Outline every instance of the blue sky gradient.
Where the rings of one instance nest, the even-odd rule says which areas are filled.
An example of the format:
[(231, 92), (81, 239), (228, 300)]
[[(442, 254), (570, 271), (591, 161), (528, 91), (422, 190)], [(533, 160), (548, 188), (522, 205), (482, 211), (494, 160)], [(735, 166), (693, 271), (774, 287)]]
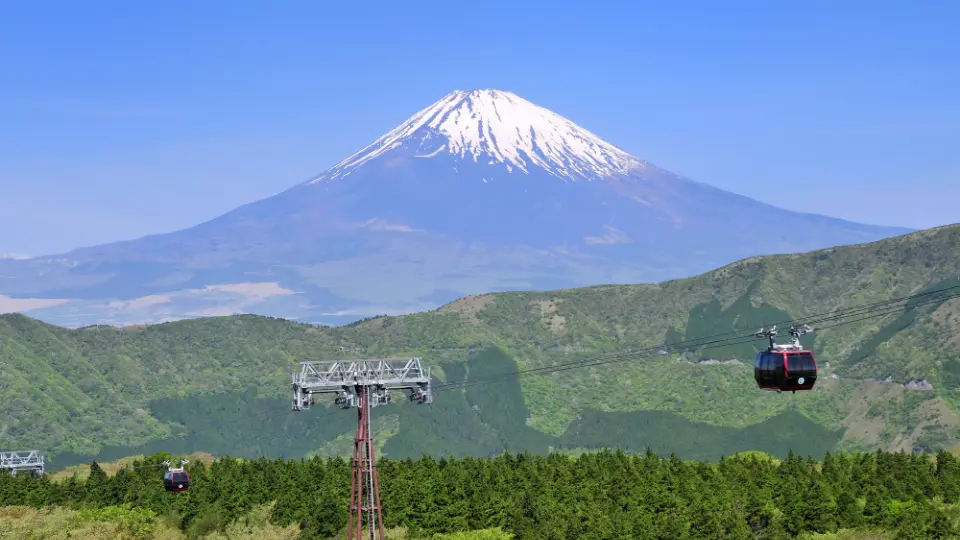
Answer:
[(0, 247), (0, 253), (44, 254), (192, 226), (245, 203), (276, 193), (319, 173), (453, 89), (496, 88), (512, 91), (568, 118), (626, 150), (678, 174), (780, 206), (870, 223), (922, 228), (960, 221), (960, 85), (959, 2), (767, 1), (589, 2), (323, 2), (183, 1), (151, 2), (37, 0), (0, 6)]

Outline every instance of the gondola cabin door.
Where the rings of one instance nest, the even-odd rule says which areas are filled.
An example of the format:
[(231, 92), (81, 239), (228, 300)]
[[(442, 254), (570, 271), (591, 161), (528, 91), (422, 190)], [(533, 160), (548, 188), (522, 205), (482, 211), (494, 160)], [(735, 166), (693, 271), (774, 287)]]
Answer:
[(784, 354), (777, 352), (762, 352), (757, 355), (755, 366), (755, 379), (759, 387), (763, 389), (770, 389), (775, 390), (779, 389), (778, 381), (782, 381), (785, 370)]

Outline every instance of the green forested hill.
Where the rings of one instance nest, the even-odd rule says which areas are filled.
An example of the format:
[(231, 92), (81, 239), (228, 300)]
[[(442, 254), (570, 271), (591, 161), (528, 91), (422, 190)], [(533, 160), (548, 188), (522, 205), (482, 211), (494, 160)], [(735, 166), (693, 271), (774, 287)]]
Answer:
[[(0, 315), (0, 448), (34, 447), (59, 455), (58, 466), (102, 451), (101, 458), (162, 450), (281, 456), (347, 453), (355, 415), (345, 410), (290, 412), (289, 381), (298, 361), (366, 355), (416, 354), (433, 367), (437, 382), (481, 379), (515, 370), (578, 361), (733, 331), (752, 331), (764, 325), (960, 284), (960, 226), (949, 226), (873, 243), (801, 254), (751, 258), (697, 277), (658, 284), (607, 286), (546, 292), (497, 293), (464, 298), (430, 313), (372, 319), (341, 328), (324, 328), (255, 316), (220, 317), (129, 328), (95, 327), (67, 331), (20, 315)], [(526, 377), (438, 392), (433, 407), (394, 404), (376, 409), (374, 428), (385, 453), (395, 458), (421, 454), (492, 455), (505, 449), (543, 451), (551, 448), (578, 451), (607, 446), (646, 447), (702, 459), (753, 448), (783, 455), (788, 448), (817, 455), (829, 448), (939, 449), (960, 443), (960, 299), (953, 299), (817, 331), (807, 339), (824, 369), (815, 392), (779, 395), (756, 390), (752, 377), (752, 356), (761, 343), (660, 355), (614, 364)], [(923, 380), (934, 390), (908, 390), (903, 383)], [(737, 362), (702, 362), (710, 358)]]

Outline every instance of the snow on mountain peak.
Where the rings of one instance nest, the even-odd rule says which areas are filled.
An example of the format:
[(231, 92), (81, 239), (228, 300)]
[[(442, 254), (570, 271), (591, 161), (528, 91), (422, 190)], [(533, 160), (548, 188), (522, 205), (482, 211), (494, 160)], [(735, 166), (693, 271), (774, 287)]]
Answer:
[(443, 154), (450, 154), (477, 162), (504, 164), (510, 172), (514, 167), (527, 174), (534, 166), (562, 179), (574, 181), (623, 174), (634, 167), (645, 163), (561, 116), (526, 100), (513, 93), (499, 90), (483, 90), (463, 91), (457, 90), (418, 112), (362, 150), (340, 162), (321, 176), (308, 182), (313, 183), (347, 176), (354, 168), (396, 149), (412, 150), (414, 157), (429, 158)]

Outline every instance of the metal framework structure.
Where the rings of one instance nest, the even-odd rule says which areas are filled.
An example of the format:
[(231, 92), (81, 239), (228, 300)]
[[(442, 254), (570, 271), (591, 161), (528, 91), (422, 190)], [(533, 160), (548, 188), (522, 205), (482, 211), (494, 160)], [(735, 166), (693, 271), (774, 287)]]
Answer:
[(190, 462), (185, 459), (180, 459), (180, 467), (174, 467), (170, 461), (162, 461), (162, 465), (167, 467), (169, 472), (173, 473), (174, 472), (184, 472), (184, 466)]
[(44, 475), (45, 465), (45, 457), (36, 450), (28, 451), (0, 452), (0, 469), (9, 470), (11, 475), (16, 476), (19, 471), (27, 471), (39, 476)]
[(776, 324), (768, 330), (762, 329), (755, 334), (756, 337), (765, 337), (769, 339), (769, 351), (773, 352), (796, 351), (803, 350), (799, 340), (800, 336), (813, 331), (813, 329), (807, 325), (797, 326), (791, 327), (788, 332), (791, 337), (790, 343), (784, 344), (776, 344), (775, 339), (777, 332)]
[(358, 411), (358, 427), (356, 432), (352, 464), (353, 468), (347, 538), (351, 540), (362, 540), (363, 517), (365, 513), (370, 540), (384, 538), (378, 479), (371, 424), (371, 409), (376, 406), (391, 403), (391, 391), (408, 391), (410, 400), (419, 404), (429, 404), (433, 402), (429, 368), (424, 369), (419, 358), (401, 358), (397, 359), (368, 359), (336, 361), (301, 362), (301, 370), (292, 376), (293, 398), (293, 411), (307, 410), (315, 403), (314, 394), (335, 394), (334, 403), (345, 409), (356, 407)]

